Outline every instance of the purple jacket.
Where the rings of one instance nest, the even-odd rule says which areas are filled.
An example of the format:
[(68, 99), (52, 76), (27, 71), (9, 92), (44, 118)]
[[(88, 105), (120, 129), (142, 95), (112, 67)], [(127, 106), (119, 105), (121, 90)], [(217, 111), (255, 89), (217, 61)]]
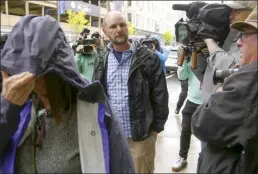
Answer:
[[(97, 81), (92, 83), (83, 78), (80, 74), (75, 63), (73, 53), (65, 37), (64, 33), (55, 19), (49, 16), (40, 16), (30, 15), (22, 18), (13, 28), (1, 53), (1, 69), (13, 75), (28, 71), (32, 73), (37, 77), (49, 73), (54, 73), (62, 78), (64, 81), (77, 88), (79, 92), (78, 96), (82, 100), (93, 103), (99, 103), (98, 119), (100, 128), (102, 133), (104, 154), (106, 171), (112, 173), (135, 173), (132, 159), (127, 142), (122, 129), (115, 115), (112, 111), (101, 84)], [(31, 104), (29, 100), (22, 108), (8, 102), (1, 95), (0, 135), (0, 171), (14, 173), (14, 162), (16, 149), (27, 126), (30, 115)], [(109, 123), (104, 122), (105, 118), (111, 119)]]

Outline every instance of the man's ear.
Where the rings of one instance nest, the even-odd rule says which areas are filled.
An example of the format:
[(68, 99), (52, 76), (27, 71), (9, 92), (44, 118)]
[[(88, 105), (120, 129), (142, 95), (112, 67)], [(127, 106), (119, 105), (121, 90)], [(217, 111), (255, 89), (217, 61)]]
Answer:
[(103, 26), (102, 30), (106, 36), (106, 30)]

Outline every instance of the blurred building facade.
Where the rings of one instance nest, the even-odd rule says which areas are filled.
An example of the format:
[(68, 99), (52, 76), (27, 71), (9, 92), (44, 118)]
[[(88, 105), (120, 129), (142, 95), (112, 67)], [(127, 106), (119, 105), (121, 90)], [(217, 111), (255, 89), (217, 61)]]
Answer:
[(124, 14), (128, 21), (132, 22), (136, 29), (136, 35), (143, 35), (147, 34), (156, 35), (160, 35), (162, 39), (165, 32), (168, 31), (172, 33), (174, 35), (175, 31), (175, 27), (174, 26), (177, 21), (185, 15), (185, 12), (172, 10), (173, 1), (136, 1), (126, 0), (128, 1), (124, 1), (122, 12)]
[(159, 35), (162, 37), (165, 31), (170, 31), (174, 35), (175, 30), (173, 25), (186, 14), (184, 12), (172, 10), (173, 1), (133, 1), (129, 0), (123, 1), (90, 0), (70, 1), (66, 0), (50, 1), (11, 0), (10, 0), (1, 0), (1, 34), (9, 33), (14, 25), (20, 20), (22, 16), (33, 14), (41, 16), (49, 15), (58, 20), (61, 26), (65, 32), (69, 42), (71, 42), (76, 36), (71, 26), (66, 21), (68, 17), (65, 10), (81, 11), (82, 10), (86, 11), (86, 17), (90, 23), (88, 27), (92, 32), (98, 31), (103, 35), (101, 28), (101, 24), (106, 13), (111, 10), (116, 10), (121, 12), (126, 18), (129, 21), (134, 25), (136, 31), (136, 35), (144, 35), (148, 34), (155, 35)]
[(1, 34), (9, 33), (14, 25), (20, 20), (22, 16), (27, 15), (33, 14), (41, 16), (49, 15), (59, 21), (62, 28), (66, 34), (69, 42), (70, 42), (77, 36), (73, 31), (72, 27), (67, 22), (68, 16), (64, 13), (69, 9), (74, 11), (78, 11), (82, 10), (86, 11), (86, 17), (89, 21), (89, 25), (88, 27), (91, 31), (91, 33), (97, 31), (101, 33), (101, 23), (103, 20), (104, 15), (108, 12), (109, 5), (109, 1), (103, 0), (98, 1), (94, 0), (69, 1), (60, 1), (62, 0), (54, 1), (40, 1), (18, 0), (5, 0), (0, 1), (1, 5)]

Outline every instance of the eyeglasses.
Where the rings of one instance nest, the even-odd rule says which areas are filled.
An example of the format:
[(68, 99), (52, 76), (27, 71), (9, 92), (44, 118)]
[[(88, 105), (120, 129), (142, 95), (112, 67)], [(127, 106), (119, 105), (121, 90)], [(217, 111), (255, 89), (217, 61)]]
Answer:
[(253, 34), (257, 34), (257, 32), (252, 32), (248, 33), (240, 32), (239, 38), (242, 42), (244, 37), (242, 36), (252, 35)]

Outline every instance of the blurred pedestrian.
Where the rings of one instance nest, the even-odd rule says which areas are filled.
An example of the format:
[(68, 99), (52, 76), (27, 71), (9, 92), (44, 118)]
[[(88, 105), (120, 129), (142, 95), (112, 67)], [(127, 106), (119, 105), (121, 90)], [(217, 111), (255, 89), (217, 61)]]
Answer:
[(161, 62), (163, 70), (163, 71), (166, 75), (166, 68), (165, 63), (168, 57), (169, 52), (164, 48), (162, 48), (160, 40), (160, 37), (158, 36), (154, 36), (152, 37), (153, 43), (152, 51), (156, 52), (155, 53), (159, 58)]

